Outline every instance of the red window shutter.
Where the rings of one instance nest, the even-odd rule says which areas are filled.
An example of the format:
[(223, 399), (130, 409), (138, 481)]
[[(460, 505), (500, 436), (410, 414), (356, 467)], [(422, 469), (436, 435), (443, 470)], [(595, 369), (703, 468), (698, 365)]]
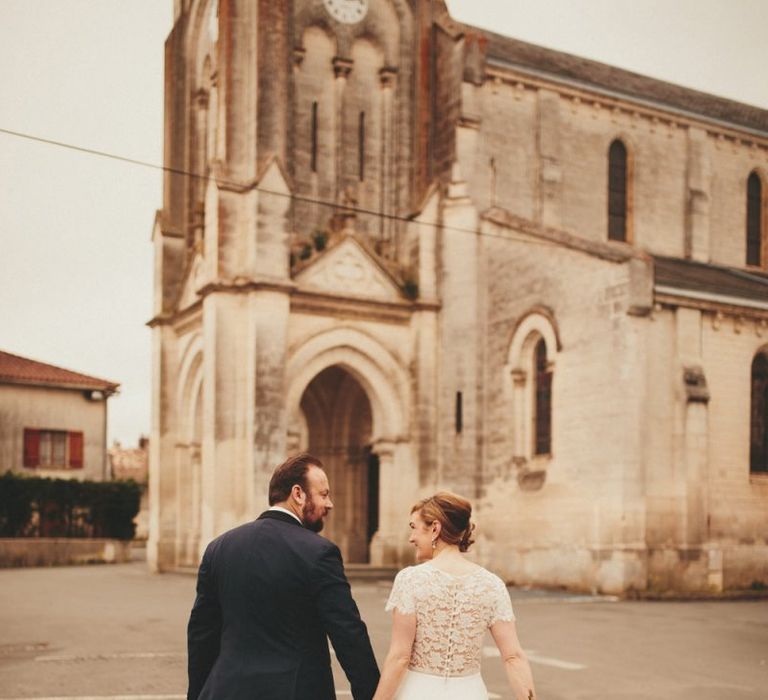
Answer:
[(83, 432), (69, 432), (69, 464), (70, 468), (83, 468)]
[(40, 456), (40, 431), (36, 429), (32, 429), (24, 428), (24, 452), (23, 463), (24, 467), (35, 467), (39, 466)]

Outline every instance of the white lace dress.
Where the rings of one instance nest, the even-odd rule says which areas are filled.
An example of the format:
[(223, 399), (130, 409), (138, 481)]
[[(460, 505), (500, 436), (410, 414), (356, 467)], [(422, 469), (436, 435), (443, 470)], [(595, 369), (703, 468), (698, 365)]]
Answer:
[(508, 592), (502, 580), (490, 572), (480, 567), (468, 574), (457, 576), (442, 571), (430, 563), (405, 568), (397, 574), (386, 608), (387, 612), (396, 609), (403, 614), (416, 614), (416, 632), (408, 670), (396, 696), (396, 700), (487, 700), (488, 695), (480, 674), (482, 647), (485, 631), (497, 621), (511, 621), (515, 619)]

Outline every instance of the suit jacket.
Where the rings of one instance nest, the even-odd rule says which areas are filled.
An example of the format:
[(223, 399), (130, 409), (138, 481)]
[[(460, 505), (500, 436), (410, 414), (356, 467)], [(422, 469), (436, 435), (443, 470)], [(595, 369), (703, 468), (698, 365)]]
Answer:
[(214, 540), (205, 551), (198, 573), (197, 594), (188, 625), (188, 700), (336, 700), (328, 644), (328, 637), (349, 680), (354, 700), (371, 700), (377, 686), (379, 673), (366, 629), (350, 591), (338, 546), (302, 526), (293, 516), (277, 511), (266, 511), (257, 520), (234, 529)]

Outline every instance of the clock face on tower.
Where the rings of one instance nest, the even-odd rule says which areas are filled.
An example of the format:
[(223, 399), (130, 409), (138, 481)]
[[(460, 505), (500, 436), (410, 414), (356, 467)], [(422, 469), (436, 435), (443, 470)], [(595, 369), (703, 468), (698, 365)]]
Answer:
[(340, 22), (347, 24), (353, 24), (361, 21), (365, 16), (368, 10), (368, 0), (323, 0), (326, 9), (333, 18)]

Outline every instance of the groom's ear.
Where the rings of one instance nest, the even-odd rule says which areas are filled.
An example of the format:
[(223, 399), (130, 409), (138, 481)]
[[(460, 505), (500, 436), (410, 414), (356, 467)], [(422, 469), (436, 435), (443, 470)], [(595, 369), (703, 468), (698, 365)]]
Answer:
[(294, 484), (291, 489), (291, 496), (296, 502), (301, 503), (302, 501), (302, 496), (306, 495), (303, 489), (298, 484)]

